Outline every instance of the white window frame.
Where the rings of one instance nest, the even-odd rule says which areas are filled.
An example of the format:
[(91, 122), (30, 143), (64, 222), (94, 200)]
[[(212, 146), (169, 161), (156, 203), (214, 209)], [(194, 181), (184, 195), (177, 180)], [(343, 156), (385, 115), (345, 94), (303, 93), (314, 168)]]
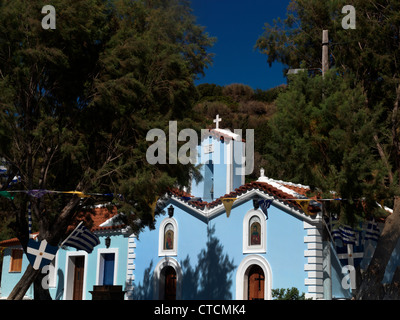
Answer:
[[(266, 253), (266, 222), (265, 215), (260, 211), (262, 210), (258, 210), (250, 209), (244, 217), (243, 222), (243, 253)], [(253, 216), (258, 217), (260, 221), (261, 231), (260, 239), (261, 241), (260, 245), (249, 245), (249, 222)]]
[(104, 269), (104, 254), (110, 253), (114, 253), (114, 268), (113, 281), (113, 285), (116, 285), (117, 281), (118, 260), (118, 248), (103, 248), (97, 250), (97, 258), (96, 279), (96, 285), (103, 285)]
[[(159, 229), (159, 248), (158, 253), (159, 257), (164, 256), (177, 256), (178, 236), (178, 226), (177, 221), (173, 218), (165, 218), (161, 223)], [(165, 250), (164, 247), (164, 232), (165, 228), (168, 224), (172, 224), (174, 231), (174, 236), (173, 249), (171, 250)]]

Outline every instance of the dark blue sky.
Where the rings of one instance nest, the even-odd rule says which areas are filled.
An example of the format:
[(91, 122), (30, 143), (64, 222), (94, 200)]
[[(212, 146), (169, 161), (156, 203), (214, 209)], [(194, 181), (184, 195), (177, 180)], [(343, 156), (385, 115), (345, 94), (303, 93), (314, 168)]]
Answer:
[(272, 24), (273, 19), (280, 17), (284, 19), (289, 0), (191, 0), (194, 14), (197, 18), (197, 23), (205, 27), (210, 36), (217, 37), (217, 41), (210, 51), (215, 54), (213, 65), (206, 70), (206, 75), (195, 83), (214, 83), (222, 86), (234, 83), (241, 83), (249, 85), (253, 88), (268, 89), (287, 82), (282, 73), (283, 66), (277, 63), (273, 64), (271, 68), (267, 65), (267, 57), (254, 49), (255, 42), (262, 33), (265, 22)]

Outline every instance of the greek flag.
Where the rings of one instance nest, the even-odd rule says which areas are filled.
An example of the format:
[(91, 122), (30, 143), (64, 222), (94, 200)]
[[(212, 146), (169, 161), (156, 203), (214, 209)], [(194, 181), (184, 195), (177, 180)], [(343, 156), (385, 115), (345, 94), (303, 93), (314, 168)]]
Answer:
[(27, 256), (30, 263), (35, 270), (38, 270), (47, 265), (51, 263), (57, 253), (58, 247), (52, 246), (48, 244), (46, 240), (42, 240), (40, 243), (32, 239), (28, 239)]
[(380, 231), (378, 226), (376, 222), (374, 221), (369, 221), (367, 225), (367, 228), (365, 232), (365, 240), (369, 240), (378, 241), (378, 239), (380, 235)]
[(332, 231), (332, 235), (334, 240), (338, 239), (342, 240), (344, 244), (350, 244), (355, 245), (356, 243), (356, 233), (351, 227), (347, 226), (339, 226), (339, 228), (335, 230)]
[(99, 238), (85, 227), (83, 224), (83, 221), (81, 221), (71, 234), (62, 242), (61, 246), (65, 245), (68, 246), (73, 247), (79, 250), (83, 250), (89, 253), (91, 253), (94, 247), (100, 244)]

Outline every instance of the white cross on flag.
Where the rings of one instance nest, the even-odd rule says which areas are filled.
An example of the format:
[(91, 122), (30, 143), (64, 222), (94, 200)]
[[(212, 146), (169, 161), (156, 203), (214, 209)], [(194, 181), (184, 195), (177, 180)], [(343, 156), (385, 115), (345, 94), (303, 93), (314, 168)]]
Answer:
[(33, 239), (29, 239), (27, 249), (27, 256), (30, 263), (35, 270), (41, 269), (43, 267), (51, 263), (57, 253), (58, 247), (52, 246), (48, 244), (46, 240), (42, 240), (41, 242), (37, 242)]

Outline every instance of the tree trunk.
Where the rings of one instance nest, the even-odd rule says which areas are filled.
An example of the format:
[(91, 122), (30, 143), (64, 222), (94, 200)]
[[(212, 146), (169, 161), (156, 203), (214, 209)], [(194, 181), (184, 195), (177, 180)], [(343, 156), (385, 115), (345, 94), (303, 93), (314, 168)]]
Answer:
[(25, 294), (40, 272), (40, 270), (36, 270), (29, 264), (25, 272), (20, 280), (14, 288), (10, 294), (7, 299), (10, 300), (22, 300), (25, 295)]
[[(8, 297), (7, 300), (22, 300), (27, 291), (32, 283), (34, 283), (34, 291), (35, 299), (42, 300), (47, 300), (51, 299), (48, 289), (44, 289), (42, 286), (42, 280), (44, 276), (41, 274), (41, 270), (34, 270), (32, 266), (29, 264), (25, 272)], [(42, 227), (43, 221), (40, 221), (41, 230), (38, 238), (42, 239), (42, 237), (47, 240), (48, 243), (56, 246), (64, 234), (72, 218), (76, 208), (80, 201), (81, 200), (75, 195), (62, 210), (55, 224), (54, 223), (50, 231)]]
[(366, 272), (363, 277), (361, 285), (356, 295), (356, 299), (361, 300), (361, 299), (376, 300), (383, 299), (384, 295), (384, 290), (382, 282), (387, 265), (400, 236), (400, 197), (395, 197), (393, 213), (387, 218), (372, 259)]
[(46, 289), (43, 285), (43, 280), (46, 276), (46, 274), (44, 274), (41, 272), (40, 272), (34, 281), (34, 300), (52, 300), (51, 296), (50, 295), (48, 287)]

